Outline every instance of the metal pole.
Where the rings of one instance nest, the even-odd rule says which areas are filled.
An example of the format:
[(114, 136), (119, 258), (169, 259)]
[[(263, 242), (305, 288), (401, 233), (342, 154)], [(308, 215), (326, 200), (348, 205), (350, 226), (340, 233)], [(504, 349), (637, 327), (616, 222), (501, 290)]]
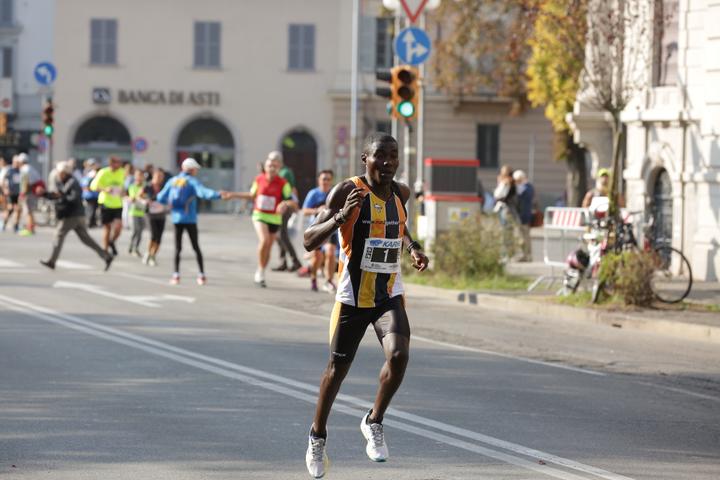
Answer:
[[(416, 143), (416, 178), (413, 190), (417, 193), (423, 190), (424, 142), (424, 109), (425, 87), (424, 79), (425, 77), (425, 65), (423, 62), (419, 67), (419, 83), (420, 87), (418, 107)], [(426, 27), (426, 13), (423, 11), (420, 21), (420, 28), (424, 31)]]
[[(395, 12), (394, 22), (394, 26), (393, 33), (396, 37), (401, 28), (401, 18), (400, 14), (399, 9)], [(397, 141), (399, 132), (398, 127), (398, 119), (393, 116), (391, 118), (391, 134)], [(393, 47), (393, 61), (392, 66), (395, 66), (399, 64), (399, 58), (397, 53)]]
[(352, 25), (351, 82), (351, 112), (350, 127), (349, 172), (349, 176), (354, 176), (356, 171), (357, 139), (358, 127), (357, 123), (358, 103), (358, 46), (359, 24), (359, 16), (360, 0), (353, 0)]
[(535, 135), (534, 132), (531, 136), (529, 150), (529, 154), (528, 181), (533, 182), (534, 178), (535, 156)]
[[(411, 125), (410, 121), (406, 119), (404, 123), (403, 135), (404, 139), (403, 158), (403, 179), (409, 186), (410, 182), (410, 159), (412, 151), (410, 138), (411, 130)], [(414, 201), (410, 198), (407, 204), (408, 213), (407, 224), (409, 231), (413, 231), (414, 221)]]

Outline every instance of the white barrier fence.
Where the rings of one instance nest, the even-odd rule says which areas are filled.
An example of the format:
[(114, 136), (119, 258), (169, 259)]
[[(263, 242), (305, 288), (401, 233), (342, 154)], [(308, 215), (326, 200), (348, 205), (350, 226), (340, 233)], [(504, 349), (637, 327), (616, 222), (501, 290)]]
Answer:
[[(551, 266), (551, 275), (541, 275), (527, 288), (530, 292), (543, 281), (548, 281), (550, 286), (556, 280), (562, 278), (562, 272), (566, 265), (565, 261), (568, 253), (582, 245), (582, 237), (590, 223), (590, 211), (586, 208), (560, 207), (547, 207), (544, 213), (543, 236), (543, 256), (545, 265)], [(555, 258), (551, 256), (549, 244), (551, 240), (560, 245), (561, 258)], [(561, 272), (560, 276), (555, 274), (557, 267)]]

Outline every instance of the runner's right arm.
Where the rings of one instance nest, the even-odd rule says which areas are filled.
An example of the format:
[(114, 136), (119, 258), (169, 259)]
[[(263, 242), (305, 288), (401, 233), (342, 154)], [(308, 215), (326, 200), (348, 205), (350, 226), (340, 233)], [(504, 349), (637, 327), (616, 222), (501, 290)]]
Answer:
[(360, 206), (365, 194), (361, 188), (356, 188), (352, 181), (347, 180), (335, 186), (328, 195), (326, 204), (327, 208), (318, 214), (315, 223), (306, 230), (304, 236), (304, 246), (307, 251), (313, 251), (322, 245), (343, 222), (350, 218), (354, 209)]

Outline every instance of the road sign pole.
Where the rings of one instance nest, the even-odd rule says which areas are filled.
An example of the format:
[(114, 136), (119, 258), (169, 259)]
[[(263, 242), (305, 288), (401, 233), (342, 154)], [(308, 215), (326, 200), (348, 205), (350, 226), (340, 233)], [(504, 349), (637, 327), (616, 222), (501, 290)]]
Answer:
[[(413, 190), (417, 193), (423, 191), (423, 175), (424, 137), (424, 111), (425, 89), (425, 64), (424, 62), (419, 65), (419, 72), (420, 96), (418, 104), (418, 113), (416, 141), (416, 178)], [(420, 28), (425, 30), (426, 24), (426, 13), (423, 11), (420, 21)]]
[[(398, 141), (399, 130), (398, 132), (398, 119), (393, 116), (391, 118), (391, 135)], [(401, 29), (401, 16), (396, 12), (394, 19), (394, 33), (396, 36)], [(398, 55), (397, 50), (393, 48), (393, 66), (399, 65), (399, 59)]]
[(359, 4), (360, 0), (353, 0), (352, 26), (351, 83), (351, 105), (349, 163), (349, 176), (355, 176), (357, 160), (357, 134), (358, 127), (357, 123), (358, 105), (358, 46), (359, 24)]

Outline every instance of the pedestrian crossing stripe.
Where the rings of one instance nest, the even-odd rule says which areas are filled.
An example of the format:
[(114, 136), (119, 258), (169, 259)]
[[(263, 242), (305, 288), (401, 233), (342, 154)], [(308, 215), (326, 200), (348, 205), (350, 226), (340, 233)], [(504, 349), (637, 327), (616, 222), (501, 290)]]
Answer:
[(16, 262), (15, 261), (3, 258), (0, 258), (0, 268), (13, 268), (23, 267), (25, 266), (20, 263)]
[(94, 268), (90, 265), (64, 260), (58, 260), (55, 265), (64, 269), (77, 270), (93, 270)]

